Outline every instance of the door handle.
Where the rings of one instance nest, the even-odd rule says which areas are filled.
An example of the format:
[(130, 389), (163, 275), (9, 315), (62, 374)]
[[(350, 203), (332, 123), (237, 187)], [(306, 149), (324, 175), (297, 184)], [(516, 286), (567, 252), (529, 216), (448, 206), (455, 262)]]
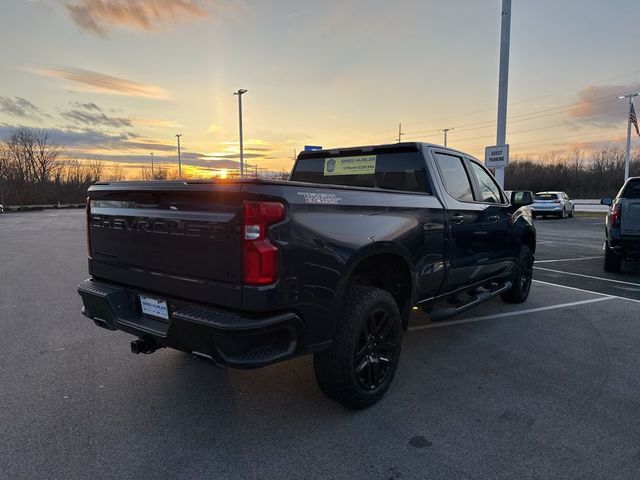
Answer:
[(453, 215), (451, 218), (452, 222), (456, 224), (459, 224), (463, 222), (465, 217), (463, 216), (465, 215)]
[(493, 215), (488, 217), (489, 222), (494, 223), (498, 222), (499, 218), (499, 216), (497, 215)]

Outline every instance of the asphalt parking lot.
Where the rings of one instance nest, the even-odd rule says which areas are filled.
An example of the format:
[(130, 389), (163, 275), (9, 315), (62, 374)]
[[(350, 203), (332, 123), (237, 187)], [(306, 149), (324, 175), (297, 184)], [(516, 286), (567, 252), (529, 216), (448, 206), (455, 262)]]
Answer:
[(507, 305), (496, 298), (448, 322), (430, 323), (417, 314), (404, 340), (402, 358), (394, 383), (384, 400), (366, 411), (352, 412), (326, 399), (316, 386), (309, 357), (255, 371), (236, 371), (211, 366), (179, 352), (165, 349), (148, 356), (130, 354), (128, 334), (100, 330), (78, 313), (81, 305), (75, 283), (87, 277), (83, 210), (0, 215), (0, 435), (0, 479), (120, 479), (137, 478), (206, 479), (338, 478), (351, 479), (637, 479), (640, 473), (640, 266), (628, 264), (620, 275), (602, 271), (602, 219), (537, 220), (538, 244), (533, 286), (529, 300), (523, 305)]

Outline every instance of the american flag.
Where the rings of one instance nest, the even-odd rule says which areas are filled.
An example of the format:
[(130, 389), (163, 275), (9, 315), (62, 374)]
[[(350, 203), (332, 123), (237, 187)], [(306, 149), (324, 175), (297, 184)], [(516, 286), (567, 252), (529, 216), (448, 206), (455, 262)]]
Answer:
[(635, 111), (633, 104), (631, 104), (629, 121), (635, 126), (635, 129), (638, 135), (639, 137), (640, 135), (640, 131), (638, 125), (638, 123)]

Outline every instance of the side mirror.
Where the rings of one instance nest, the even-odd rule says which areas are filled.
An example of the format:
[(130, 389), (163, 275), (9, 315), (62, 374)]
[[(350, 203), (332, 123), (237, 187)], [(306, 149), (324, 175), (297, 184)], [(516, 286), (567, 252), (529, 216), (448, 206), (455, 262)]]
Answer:
[(600, 201), (600, 204), (608, 206), (611, 206), (613, 203), (613, 198), (606, 196), (604, 197), (602, 197)]
[(511, 204), (516, 207), (520, 207), (530, 205), (533, 203), (533, 193), (530, 191), (513, 191), (511, 194)]

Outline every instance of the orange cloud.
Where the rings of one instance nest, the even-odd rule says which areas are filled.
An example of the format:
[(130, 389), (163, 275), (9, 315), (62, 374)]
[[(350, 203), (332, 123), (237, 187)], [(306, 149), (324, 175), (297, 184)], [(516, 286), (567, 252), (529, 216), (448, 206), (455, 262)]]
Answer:
[(618, 99), (618, 95), (623, 95), (630, 92), (640, 91), (640, 83), (634, 83), (626, 85), (602, 85), (590, 86), (580, 89), (577, 95), (578, 99), (569, 111), (570, 116), (577, 120), (603, 128), (619, 125), (621, 122), (626, 121), (628, 109), (628, 105), (625, 100)]
[(125, 79), (82, 69), (70, 67), (49, 68), (29, 67), (28, 70), (43, 76), (64, 79), (69, 81), (81, 87), (82, 90), (91, 92), (160, 99), (166, 99), (170, 95), (163, 89), (156, 86), (143, 84)]
[(73, 2), (67, 2), (65, 6), (73, 21), (81, 28), (96, 35), (103, 36), (107, 34), (110, 27), (119, 26), (126, 27), (131, 29), (156, 30), (183, 20), (201, 19), (208, 17), (209, 13), (203, 6), (211, 4), (211, 0), (77, 0)]

